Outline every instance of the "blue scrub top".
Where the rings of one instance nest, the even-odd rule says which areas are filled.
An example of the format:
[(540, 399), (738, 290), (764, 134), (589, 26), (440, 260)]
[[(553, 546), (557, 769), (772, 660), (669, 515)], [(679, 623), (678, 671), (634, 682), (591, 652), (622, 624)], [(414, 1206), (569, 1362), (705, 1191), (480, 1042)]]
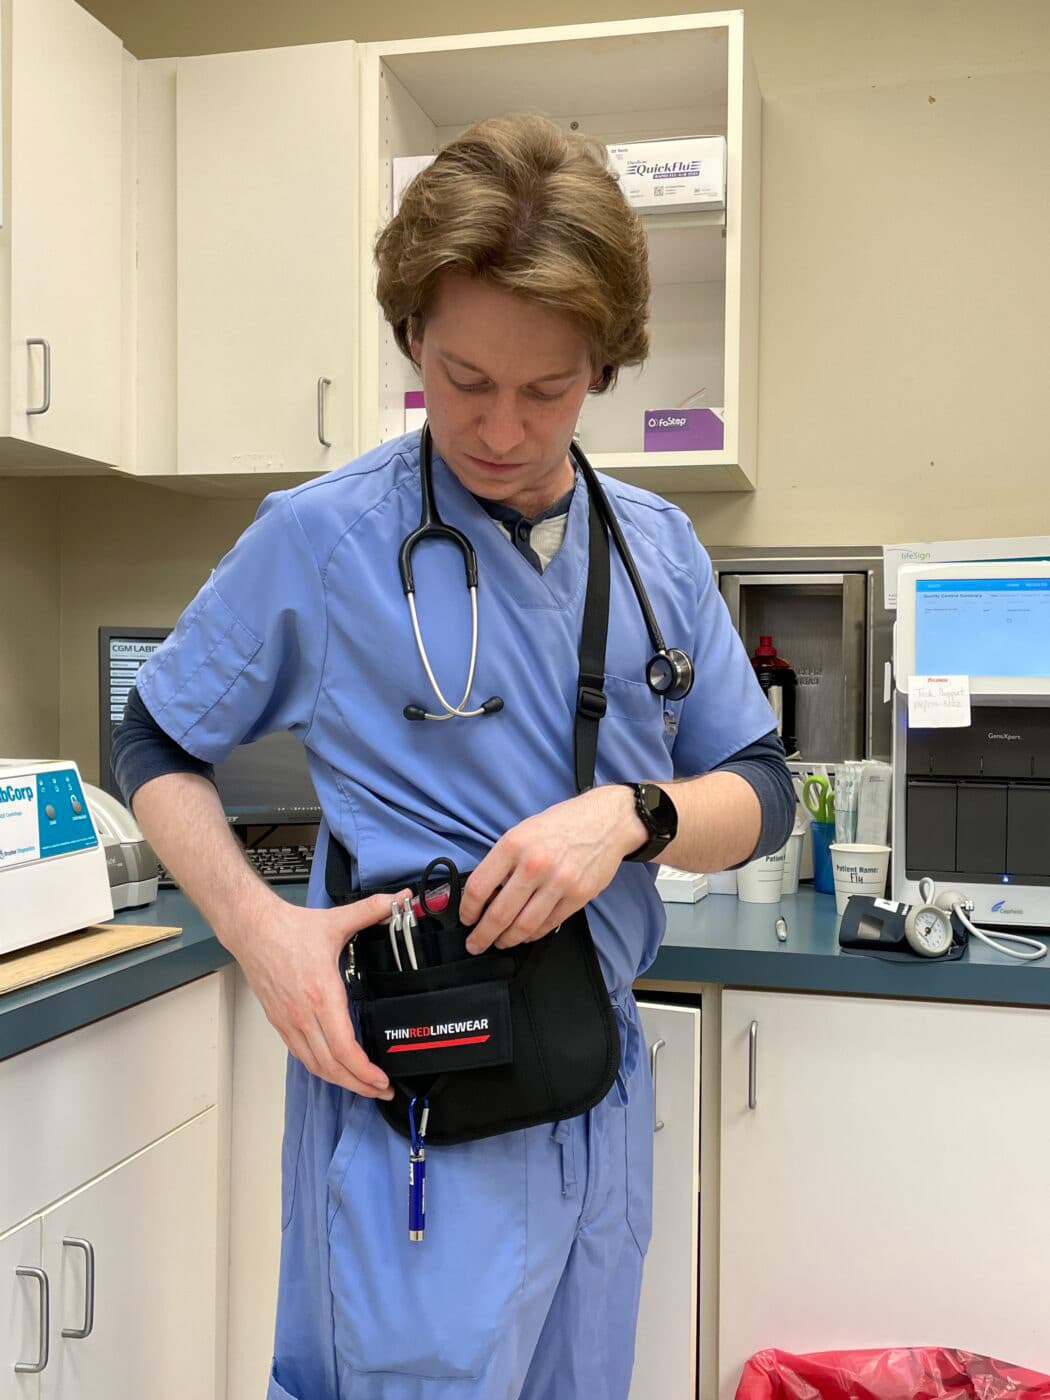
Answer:
[[(203, 761), (218, 763), (238, 745), (286, 728), (303, 740), (323, 815), (308, 903), (325, 907), (324, 869), (329, 831), (334, 832), (355, 859), (357, 883), (363, 889), (416, 877), (433, 857), (445, 855), (469, 871), (515, 823), (575, 795), (573, 729), (588, 551), (588, 493), (579, 473), (562, 546), (542, 575), (531, 566), (436, 454), (432, 466), (439, 513), (469, 537), (478, 556), (479, 647), (472, 705), (499, 694), (506, 704), (497, 715), (440, 722), (406, 722), (406, 702), (437, 710), (415, 643), (397, 566), (401, 541), (420, 522), (419, 439), (416, 433), (380, 446), (336, 472), (264, 499), (254, 522), (215, 569), (166, 642), (140, 670), (136, 686), (156, 721), (178, 744)], [(685, 701), (663, 702), (644, 681), (652, 646), (625, 569), (613, 549), (606, 673), (607, 713), (600, 726), (595, 784), (700, 775), (772, 730), (775, 721), (713, 579), (710, 562), (685, 514), (657, 495), (602, 477), (668, 645), (684, 647), (694, 657), (697, 681)], [(591, 928), (609, 990), (625, 990), (654, 960), (666, 924), (651, 865), (626, 863), (588, 909)], [(461, 697), (469, 660), (472, 622), (461, 554), (452, 544), (434, 540), (412, 555), (422, 635), (439, 684), (452, 703)]]

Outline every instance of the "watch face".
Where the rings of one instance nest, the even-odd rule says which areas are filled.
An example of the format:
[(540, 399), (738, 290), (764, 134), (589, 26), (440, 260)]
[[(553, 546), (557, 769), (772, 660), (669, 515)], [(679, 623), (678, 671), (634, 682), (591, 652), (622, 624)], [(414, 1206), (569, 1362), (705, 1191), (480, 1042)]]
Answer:
[(656, 835), (670, 839), (677, 833), (677, 812), (672, 801), (662, 788), (653, 783), (640, 784), (640, 798), (648, 817), (647, 823)]

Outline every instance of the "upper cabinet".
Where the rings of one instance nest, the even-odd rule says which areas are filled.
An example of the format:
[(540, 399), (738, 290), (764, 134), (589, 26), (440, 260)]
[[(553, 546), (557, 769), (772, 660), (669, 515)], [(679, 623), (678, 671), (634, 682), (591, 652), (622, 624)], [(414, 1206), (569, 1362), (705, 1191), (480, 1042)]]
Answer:
[(319, 473), (338, 467), (355, 454), (356, 301), (359, 282), (357, 76), (354, 44), (347, 42), (179, 59), (175, 76), (176, 207), (177, 465), (178, 474)]
[(405, 429), (405, 394), (420, 387), (413, 367), (400, 355), (375, 299), (374, 238), (391, 214), (394, 157), (428, 157), (474, 120), (529, 109), (611, 144), (705, 136), (725, 139), (725, 206), (644, 212), (652, 271), (651, 356), (642, 369), (624, 371), (614, 391), (587, 399), (580, 421), (581, 442), (595, 465), (658, 492), (752, 489), (756, 479), (760, 99), (746, 50), (743, 14), (735, 11), (362, 45), (346, 42), (140, 62), (73, 0), (0, 0), (12, 80), (4, 85), (5, 188), (0, 258), (9, 261), (9, 334), (0, 361), (0, 469), (112, 467), (190, 490), (242, 492), (253, 475), (273, 486), (327, 471)]
[[(544, 111), (568, 130), (581, 130), (609, 144), (702, 135), (725, 136), (727, 155), (725, 210), (646, 213), (652, 280), (651, 358), (641, 370), (624, 371), (614, 392), (587, 400), (580, 424), (583, 445), (594, 465), (657, 491), (749, 489), (755, 485), (758, 280), (760, 99), (745, 47), (743, 14), (734, 12), (603, 23), (363, 45), (361, 51), (362, 249), (366, 251), (392, 211), (392, 159), (430, 154), (474, 121), (503, 112)], [(367, 445), (403, 432), (405, 392), (419, 387), (414, 370), (401, 356), (375, 302), (372, 261), (362, 258), (360, 408), (361, 443)], [(687, 426), (704, 436), (702, 447), (652, 450), (653, 442), (674, 443), (676, 433), (652, 433), (646, 451), (646, 421), (682, 417), (685, 407), (712, 410)]]
[(2, 48), (10, 58), (10, 82), (5, 77), (3, 99), (3, 227), (0, 231), (0, 274), (9, 288), (6, 335), (0, 337), (0, 468), (13, 469), (119, 463), (121, 445), (122, 327), (123, 90), (125, 57), (121, 41), (72, 0), (4, 0)]

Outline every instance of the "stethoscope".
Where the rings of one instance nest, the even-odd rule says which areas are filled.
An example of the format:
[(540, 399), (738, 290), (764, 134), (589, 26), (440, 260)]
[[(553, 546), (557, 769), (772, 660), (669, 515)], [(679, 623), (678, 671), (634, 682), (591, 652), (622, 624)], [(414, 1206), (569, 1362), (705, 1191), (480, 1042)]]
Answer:
[[(467, 718), (497, 713), (505, 706), (502, 698), (494, 695), (475, 708), (467, 708), (474, 681), (478, 642), (477, 584), (478, 577), (477, 555), (467, 536), (441, 519), (434, 499), (432, 476), (432, 438), (428, 423), (421, 430), (420, 463), (421, 516), (419, 526), (406, 537), (400, 546), (399, 565), (402, 585), (408, 604), (417, 648), (432, 689), (445, 713), (435, 714), (416, 704), (405, 705), (403, 712), (407, 720), (445, 720), (455, 717)], [(450, 704), (440, 688), (428, 658), (417, 615), (411, 553), (423, 540), (444, 538), (457, 545), (463, 557), (472, 616), (472, 642), (465, 690), (458, 704)], [(615, 516), (595, 472), (576, 442), (570, 447), (571, 460), (581, 469), (589, 494), (613, 538), (638, 600), (654, 652), (646, 667), (647, 684), (656, 695), (668, 700), (682, 700), (692, 688), (695, 675), (693, 661), (682, 649), (666, 647), (644, 587)]]

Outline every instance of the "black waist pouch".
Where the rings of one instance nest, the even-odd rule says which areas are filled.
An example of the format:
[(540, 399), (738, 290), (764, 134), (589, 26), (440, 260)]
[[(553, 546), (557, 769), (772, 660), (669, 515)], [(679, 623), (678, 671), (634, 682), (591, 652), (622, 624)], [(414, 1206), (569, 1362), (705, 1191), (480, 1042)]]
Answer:
[[(343, 951), (340, 966), (351, 1001), (358, 1009), (362, 1043), (371, 1060), (389, 1075), (396, 1097), (377, 1104), (390, 1126), (409, 1137), (409, 1104), (414, 1097), (429, 1103), (428, 1144), (450, 1145), (576, 1116), (602, 1101), (614, 1082), (620, 1062), (620, 1036), (583, 910), (535, 943), (470, 955), (464, 946), (470, 929), (457, 918), (462, 877), (450, 861), (434, 861), (421, 878), (374, 890), (348, 890), (349, 858), (333, 839), (325, 875), (329, 896), (338, 904), (351, 903), (372, 894), (410, 889), (420, 901), (420, 914), (410, 936), (416, 968), (409, 966), (408, 940), (393, 939), (386, 923), (365, 928)], [(449, 887), (446, 907), (431, 915), (425, 898), (439, 882)]]

